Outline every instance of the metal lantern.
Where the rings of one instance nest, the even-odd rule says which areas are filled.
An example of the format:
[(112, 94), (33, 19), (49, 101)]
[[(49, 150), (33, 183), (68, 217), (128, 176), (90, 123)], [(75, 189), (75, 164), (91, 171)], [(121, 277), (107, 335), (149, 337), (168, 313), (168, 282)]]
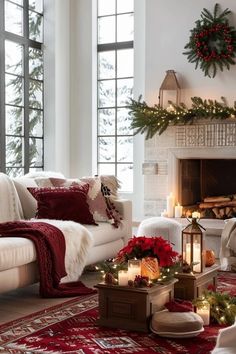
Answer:
[[(160, 106), (164, 108), (168, 105), (168, 101), (172, 101), (173, 103), (178, 104), (180, 103), (180, 90), (181, 92), (180, 86), (175, 75), (175, 71), (173, 70), (166, 70), (166, 75), (160, 87), (159, 92), (159, 102)], [(164, 94), (165, 91), (165, 96)]]
[(196, 218), (192, 218), (189, 225), (182, 231), (182, 253), (183, 261), (185, 261), (191, 266), (194, 273), (200, 273), (204, 271), (205, 264), (204, 257), (204, 237), (205, 233), (201, 230), (205, 230), (198, 222)]

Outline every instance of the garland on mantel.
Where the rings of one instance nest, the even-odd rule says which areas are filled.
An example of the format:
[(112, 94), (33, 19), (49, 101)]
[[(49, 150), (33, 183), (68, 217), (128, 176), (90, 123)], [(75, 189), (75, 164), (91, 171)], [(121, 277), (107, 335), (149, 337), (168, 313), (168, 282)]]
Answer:
[(229, 118), (236, 118), (236, 100), (233, 107), (228, 106), (225, 98), (221, 96), (221, 102), (209, 99), (205, 100), (199, 97), (191, 97), (192, 105), (190, 109), (189, 109), (182, 103), (178, 105), (170, 101), (168, 109), (165, 109), (156, 104), (152, 107), (148, 106), (146, 102), (141, 100), (141, 95), (137, 101), (131, 98), (128, 104), (129, 113), (132, 118), (131, 128), (134, 129), (134, 135), (139, 133), (146, 134), (146, 139), (151, 139), (157, 132), (160, 135), (166, 130), (169, 125), (183, 125), (192, 124), (201, 119), (222, 120)]

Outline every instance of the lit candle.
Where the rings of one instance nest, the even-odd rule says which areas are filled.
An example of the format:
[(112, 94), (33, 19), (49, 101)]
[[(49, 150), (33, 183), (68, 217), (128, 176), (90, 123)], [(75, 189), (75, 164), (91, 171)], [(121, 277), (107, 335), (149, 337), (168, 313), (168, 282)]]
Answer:
[(137, 260), (133, 259), (134, 260), (129, 260), (128, 263), (128, 279), (134, 281), (136, 276), (137, 275), (141, 275), (141, 260)]
[(196, 211), (192, 213), (192, 218), (200, 219), (200, 212), (196, 212)]
[(186, 251), (183, 252), (183, 258), (190, 266), (192, 262), (197, 263), (197, 264), (193, 266), (193, 271), (197, 272), (201, 272), (201, 257), (200, 244), (195, 242), (193, 244), (193, 254), (191, 258), (191, 243), (187, 243), (186, 246)]
[(127, 286), (128, 284), (128, 271), (126, 270), (120, 270), (118, 273), (118, 284), (121, 286)]
[(193, 262), (197, 262), (199, 263), (193, 266), (193, 271), (200, 272), (201, 272), (201, 259), (200, 244), (195, 242), (193, 244)]
[(176, 207), (175, 205), (175, 218), (180, 218), (182, 215), (183, 207), (178, 203)]
[(205, 300), (205, 301), (202, 302), (201, 307), (197, 308), (197, 313), (202, 319), (204, 323), (204, 325), (209, 325), (210, 323), (210, 306), (209, 302)]
[(168, 217), (173, 217), (174, 215), (174, 201), (175, 203), (173, 194), (171, 191), (170, 195), (167, 196), (167, 211)]
[(184, 257), (186, 261), (190, 266), (191, 264), (191, 245), (192, 244), (188, 243), (186, 245), (186, 250), (185, 257)]

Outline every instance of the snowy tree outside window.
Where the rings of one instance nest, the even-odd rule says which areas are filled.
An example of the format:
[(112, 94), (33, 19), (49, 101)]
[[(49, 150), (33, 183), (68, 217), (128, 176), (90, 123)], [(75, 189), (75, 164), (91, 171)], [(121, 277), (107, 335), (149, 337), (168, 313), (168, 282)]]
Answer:
[(1, 0), (0, 5), (0, 50), (1, 54), (0, 67), (1, 84), (0, 97), (0, 125), (2, 133), (0, 137), (0, 170), (13, 177), (32, 171), (43, 169), (43, 48), (43, 0)]
[(98, 0), (98, 87), (98, 174), (115, 174), (121, 182), (123, 192), (132, 192), (133, 188), (133, 132), (130, 128), (130, 117), (126, 105), (127, 99), (133, 96), (133, 34), (134, 0)]

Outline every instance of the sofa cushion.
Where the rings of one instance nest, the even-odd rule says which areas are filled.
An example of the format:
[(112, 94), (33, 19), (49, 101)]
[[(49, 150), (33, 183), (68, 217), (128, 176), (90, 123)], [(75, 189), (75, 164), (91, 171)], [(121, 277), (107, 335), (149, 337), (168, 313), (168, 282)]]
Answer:
[(0, 271), (13, 268), (19, 266), (30, 263), (36, 260), (36, 252), (35, 247), (32, 241), (25, 238), (13, 237), (2, 237), (0, 240), (1, 241), (0, 264)]
[(14, 178), (13, 181), (20, 199), (25, 219), (30, 219), (34, 217), (36, 212), (37, 207), (37, 203), (35, 199), (32, 195), (28, 190), (27, 187), (35, 188), (37, 185), (35, 181), (31, 178), (23, 177), (17, 177), (19, 178)]
[(87, 193), (89, 188), (89, 184), (82, 184), (77, 186), (64, 188), (28, 188), (30, 192), (35, 198), (38, 202), (37, 207), (36, 217), (41, 219), (45, 218), (52, 219), (65, 220), (69, 220), (84, 224), (96, 224), (91, 213), (90, 213), (88, 205), (86, 200), (87, 198)]
[[(101, 222), (96, 226), (90, 225), (86, 225), (86, 228), (92, 233), (94, 240), (94, 246), (96, 246), (108, 243), (119, 239), (126, 236), (124, 234), (124, 229), (123, 227), (115, 228), (109, 223), (105, 222)], [(106, 247), (106, 246), (107, 245), (103, 246)]]

